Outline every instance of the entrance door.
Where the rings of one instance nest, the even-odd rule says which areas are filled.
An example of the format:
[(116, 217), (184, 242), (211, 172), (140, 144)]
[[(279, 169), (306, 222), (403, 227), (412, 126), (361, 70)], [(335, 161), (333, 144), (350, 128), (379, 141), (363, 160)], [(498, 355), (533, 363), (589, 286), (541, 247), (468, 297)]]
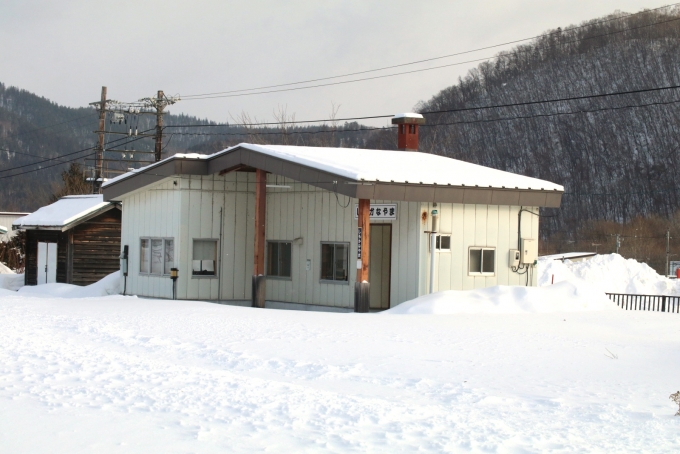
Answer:
[(370, 284), (370, 292), (369, 296), (370, 304), (370, 309), (377, 310), (388, 309), (390, 306), (391, 246), (391, 224), (370, 224), (370, 230), (369, 282)]
[(57, 261), (57, 243), (47, 243), (39, 242), (38, 245), (37, 284), (54, 283), (56, 282)]

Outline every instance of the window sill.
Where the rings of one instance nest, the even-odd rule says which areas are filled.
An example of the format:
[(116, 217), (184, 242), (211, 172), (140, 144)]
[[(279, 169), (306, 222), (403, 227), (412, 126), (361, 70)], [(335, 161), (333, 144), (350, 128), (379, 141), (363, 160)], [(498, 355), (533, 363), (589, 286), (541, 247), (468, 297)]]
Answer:
[(320, 285), (321, 284), (325, 284), (342, 285), (349, 285), (349, 281), (345, 280), (324, 280), (323, 279), (319, 280)]
[(474, 277), (493, 277), (495, 276), (495, 272), (493, 273), (475, 273), (469, 272), (468, 275)]
[(138, 273), (139, 276), (148, 277), (163, 277), (167, 278), (170, 277), (170, 274), (159, 274), (143, 273), (142, 272)]
[(276, 280), (281, 281), (292, 281), (292, 277), (280, 276), (266, 275), (266, 279)]
[(219, 276), (213, 275), (193, 275), (192, 273), (191, 278), (194, 279), (217, 279), (218, 277)]

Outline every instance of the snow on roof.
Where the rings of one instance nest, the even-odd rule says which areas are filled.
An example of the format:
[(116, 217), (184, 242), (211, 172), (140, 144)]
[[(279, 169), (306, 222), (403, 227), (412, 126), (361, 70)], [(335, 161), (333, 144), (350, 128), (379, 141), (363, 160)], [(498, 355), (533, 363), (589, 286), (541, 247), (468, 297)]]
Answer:
[(394, 115), (393, 119), (394, 118), (416, 118), (420, 119), (424, 118), (421, 114), (415, 113), (401, 113)]
[(526, 189), (563, 191), (563, 186), (543, 180), (524, 176), (429, 153), (384, 150), (267, 145), (240, 144), (240, 146), (288, 161), (294, 162), (355, 180), (424, 184), (491, 187), (498, 187)]
[(176, 159), (191, 159), (210, 160), (239, 148), (245, 148), (291, 162), (314, 168), (357, 181), (374, 181), (417, 184), (432, 184), (489, 188), (528, 189), (537, 190), (564, 191), (563, 186), (548, 181), (503, 171), (443, 156), (420, 152), (347, 148), (313, 147), (278, 145), (259, 145), (243, 143), (209, 155), (195, 154), (177, 154), (163, 160), (118, 176), (104, 183), (102, 187), (106, 187), (140, 172), (144, 172), (165, 162)]
[(12, 225), (14, 229), (23, 229), (36, 227), (51, 228), (62, 228), (82, 218), (107, 206), (111, 202), (104, 202), (102, 194), (96, 194), (92, 195), (82, 195), (66, 196), (51, 204), (43, 207), (32, 213), (16, 220)]

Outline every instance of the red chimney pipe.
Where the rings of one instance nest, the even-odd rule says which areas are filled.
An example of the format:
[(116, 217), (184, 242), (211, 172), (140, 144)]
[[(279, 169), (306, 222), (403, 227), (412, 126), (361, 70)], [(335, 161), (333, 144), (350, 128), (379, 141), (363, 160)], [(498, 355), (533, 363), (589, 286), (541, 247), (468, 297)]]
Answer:
[(419, 125), (424, 124), (425, 120), (421, 114), (413, 113), (403, 113), (395, 115), (392, 119), (392, 124), (398, 125), (398, 149), (404, 151), (417, 151), (418, 149)]

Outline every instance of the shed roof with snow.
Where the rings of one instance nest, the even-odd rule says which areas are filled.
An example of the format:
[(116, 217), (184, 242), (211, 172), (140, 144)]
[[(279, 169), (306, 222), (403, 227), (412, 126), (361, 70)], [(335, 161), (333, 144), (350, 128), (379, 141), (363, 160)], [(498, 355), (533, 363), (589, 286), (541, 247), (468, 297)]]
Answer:
[(250, 168), (256, 168), (354, 198), (412, 201), (559, 207), (564, 188), (551, 182), (495, 169), (429, 153), (348, 148), (309, 147), (276, 145), (259, 145), (243, 143), (209, 155), (191, 154), (178, 154), (148, 166), (121, 175), (103, 184), (104, 200), (113, 200), (117, 197), (174, 175), (206, 175)]
[(80, 195), (66, 196), (51, 204), (43, 207), (32, 213), (15, 220), (11, 227), (15, 230), (21, 229), (36, 230), (52, 230), (65, 231), (115, 207), (115, 204), (103, 200), (103, 195), (99, 194), (92, 195)]

